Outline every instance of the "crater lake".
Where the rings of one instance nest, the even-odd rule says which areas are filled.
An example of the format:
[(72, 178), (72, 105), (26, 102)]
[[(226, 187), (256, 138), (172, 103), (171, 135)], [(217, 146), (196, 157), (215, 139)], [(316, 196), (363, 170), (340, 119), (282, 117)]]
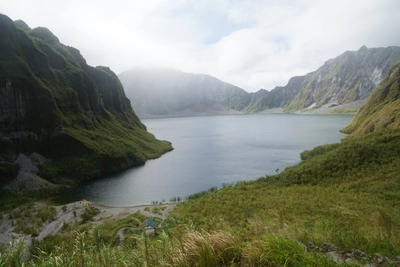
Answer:
[(131, 205), (146, 204), (156, 201), (168, 202), (172, 197), (180, 197), (184, 199), (188, 195), (214, 187), (220, 187), (224, 184), (233, 183), (244, 180), (253, 180), (266, 175), (271, 175), (281, 171), (285, 168), (300, 162), (300, 153), (320, 145), (339, 142), (346, 136), (338, 131), (349, 124), (354, 115), (310, 115), (288, 114), (252, 114), (250, 115), (235, 115), (149, 119), (141, 121), (147, 126), (148, 131), (152, 133), (159, 139), (171, 141), (173, 146), (174, 150), (157, 159), (147, 161), (145, 165), (131, 168), (116, 174), (83, 183), (62, 193), (60, 202), (64, 203), (84, 200), (110, 205)]

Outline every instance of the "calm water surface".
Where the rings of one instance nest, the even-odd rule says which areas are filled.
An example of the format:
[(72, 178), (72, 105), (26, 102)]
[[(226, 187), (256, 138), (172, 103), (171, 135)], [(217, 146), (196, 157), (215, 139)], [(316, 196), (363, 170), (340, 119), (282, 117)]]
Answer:
[(267, 174), (274, 174), (277, 169), (281, 170), (300, 161), (300, 152), (324, 144), (339, 142), (345, 135), (338, 132), (351, 121), (352, 115), (304, 115), (282, 114), (255, 114), (253, 115), (241, 115), (171, 118), (142, 120), (150, 132), (160, 139), (168, 140), (172, 142), (174, 150), (157, 159), (148, 161), (144, 166), (132, 168), (117, 174), (86, 183), (64, 193), (62, 197), (62, 202), (70, 202), (84, 199), (110, 205), (132, 205), (149, 203), (153, 201), (169, 201), (170, 197), (179, 196), (183, 198), (187, 195), (207, 189), (213, 186), (219, 187), (224, 183), (230, 183), (242, 180), (252, 180)]

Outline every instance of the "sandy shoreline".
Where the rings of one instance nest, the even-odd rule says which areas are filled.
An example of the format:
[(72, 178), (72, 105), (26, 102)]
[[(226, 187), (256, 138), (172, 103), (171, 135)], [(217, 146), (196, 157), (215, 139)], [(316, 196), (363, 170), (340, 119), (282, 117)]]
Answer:
[[(142, 214), (147, 217), (157, 217), (165, 219), (169, 212), (173, 210), (177, 204), (173, 203), (158, 204), (152, 205), (118, 206), (112, 206), (85, 201), (78, 201), (69, 204), (57, 206), (52, 205), (56, 211), (56, 215), (52, 221), (43, 223), (38, 235), (35, 239), (37, 240), (41, 240), (48, 235), (53, 235), (60, 231), (64, 223), (73, 224), (78, 223), (82, 220), (80, 214), (89, 206), (97, 209), (101, 212), (92, 218), (93, 221), (99, 223), (107, 219), (119, 219), (139, 211)], [(32, 238), (30, 235), (19, 234), (14, 232), (16, 225), (16, 219), (10, 219), (10, 214), (6, 213), (2, 213), (2, 219), (0, 225), (0, 244), (7, 247), (14, 239), (24, 238), (25, 242), (30, 245)], [(34, 206), (46, 205), (46, 202), (36, 202)], [(156, 213), (151, 212), (153, 208), (158, 208)]]

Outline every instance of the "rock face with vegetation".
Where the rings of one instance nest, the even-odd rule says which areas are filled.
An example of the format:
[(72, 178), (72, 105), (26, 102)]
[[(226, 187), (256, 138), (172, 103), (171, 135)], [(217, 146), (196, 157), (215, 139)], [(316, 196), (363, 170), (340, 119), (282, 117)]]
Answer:
[(37, 152), (52, 160), (50, 164), (43, 166), (42, 172), (54, 178), (60, 174), (77, 179), (88, 179), (136, 165), (144, 163), (146, 159), (158, 157), (172, 148), (170, 143), (158, 140), (147, 131), (134, 112), (118, 78), (108, 67), (90, 67), (77, 49), (63, 45), (47, 28), (30, 29), (22, 20), (14, 22), (5, 15), (0, 15), (0, 153), (0, 171), (3, 182), (17, 173), (10, 164), (18, 153), (29, 153)]
[(365, 100), (374, 90), (379, 84), (388, 71), (391, 66), (400, 59), (400, 47), (374, 48), (368, 48), (364, 46), (357, 51), (347, 51), (341, 55), (333, 59), (328, 60), (319, 69), (304, 76), (300, 76), (290, 79), (287, 85), (282, 87), (277, 87), (270, 91), (262, 90), (258, 91), (250, 104), (246, 110), (250, 112), (259, 112), (266, 109), (277, 108), (282, 108), (287, 112), (294, 112), (306, 109), (317, 109), (321, 107), (331, 107), (351, 103), (360, 100)]
[(377, 131), (385, 128), (390, 129), (397, 129), (400, 125), (400, 62), (397, 62), (390, 70), (388, 74), (377, 89), (360, 109), (359, 111), (353, 119), (349, 126), (344, 129), (343, 132), (352, 134), (352, 136), (362, 135), (371, 132)]
[(236, 86), (221, 81), (209, 75), (185, 73), (174, 69), (134, 69), (120, 74), (119, 77), (126, 90), (126, 94), (131, 101), (133, 107), (140, 117), (160, 117), (183, 116), (224, 114), (240, 113), (249, 104), (251, 97), (247, 92)]
[(211, 76), (200, 74), (191, 74), (169, 69), (138, 69), (124, 72), (118, 76), (127, 91), (127, 96), (131, 99), (133, 108), (137, 111), (140, 117), (156, 117), (246, 113), (255, 113), (273, 109), (280, 109), (279, 112), (319, 111), (324, 114), (340, 106), (352, 103), (353, 111), (363, 103), (379, 84), (391, 66), (400, 59), (400, 47), (370, 48), (363, 46), (357, 51), (347, 51), (338, 57), (329, 60), (317, 70), (308, 74), (291, 78), (286, 86), (278, 86), (270, 91), (262, 89), (254, 93), (249, 93), (240, 88), (223, 82)]
[(301, 110), (305, 108), (317, 108), (326, 105), (340, 105), (367, 98), (379, 84), (391, 66), (400, 59), (400, 47), (374, 48), (369, 49), (364, 46), (357, 51), (347, 51), (341, 55), (334, 59), (329, 60), (315, 72), (308, 74), (298, 93), (285, 107), (285, 111), (294, 111)]

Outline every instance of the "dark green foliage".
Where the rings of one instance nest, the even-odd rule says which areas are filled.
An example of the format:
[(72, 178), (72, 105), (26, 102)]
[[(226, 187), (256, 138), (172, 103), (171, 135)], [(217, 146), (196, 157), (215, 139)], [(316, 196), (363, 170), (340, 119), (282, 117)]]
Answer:
[[(144, 164), (147, 159), (155, 158), (172, 149), (170, 142), (160, 141), (147, 131), (132, 109), (121, 84), (116, 75), (107, 67), (90, 67), (78, 50), (59, 43), (58, 38), (47, 29), (42, 27), (30, 30), (23, 22), (14, 23), (6, 16), (0, 14), (0, 32), (2, 36), (0, 40), (0, 86), (2, 93), (0, 104), (4, 109), (5, 114), (0, 121), (1, 130), (0, 136), (6, 136), (15, 146), (8, 149), (7, 153), (19, 151), (30, 152), (36, 151), (53, 160), (51, 165), (42, 166), (40, 172), (46, 178), (56, 183), (59, 175), (66, 175), (78, 180), (89, 179), (136, 165)], [(28, 135), (16, 138), (7, 136), (8, 133), (16, 130), (23, 131)], [(8, 173), (9, 169), (0, 172)]]
[(57, 181), (56, 179), (58, 176), (60, 171), (54, 164), (50, 162), (48, 162), (41, 164), (39, 167), (39, 171), (37, 175), (51, 182), (55, 182)]
[(204, 196), (217, 191), (218, 190), (217, 187), (212, 187), (207, 190), (202, 191), (186, 196), (185, 200), (192, 200), (200, 198), (203, 196)]
[(96, 208), (89, 206), (87, 207), (86, 207), (81, 215), (82, 221), (83, 223), (88, 221), (92, 219), (92, 217), (100, 213), (100, 211)]
[(331, 144), (327, 145), (319, 146), (311, 150), (308, 150), (304, 151), (300, 154), (301, 158), (302, 161), (309, 159), (318, 155), (321, 155), (339, 146), (339, 144)]
[(62, 188), (58, 188), (50, 189), (32, 190), (34, 191), (17, 192), (5, 189), (0, 189), (0, 211), (13, 209), (21, 205), (29, 203), (33, 203), (35, 201), (42, 200), (54, 196), (58, 194)]
[(10, 182), (12, 178), (16, 177), (17, 173), (17, 167), (7, 162), (0, 162), (0, 187), (4, 186), (5, 185)]
[(61, 173), (78, 181), (87, 180), (93, 177), (100, 177), (102, 169), (98, 160), (96, 157), (91, 157), (88, 155), (84, 155), (80, 156), (73, 156), (64, 158), (58, 161), (57, 164), (61, 171)]

